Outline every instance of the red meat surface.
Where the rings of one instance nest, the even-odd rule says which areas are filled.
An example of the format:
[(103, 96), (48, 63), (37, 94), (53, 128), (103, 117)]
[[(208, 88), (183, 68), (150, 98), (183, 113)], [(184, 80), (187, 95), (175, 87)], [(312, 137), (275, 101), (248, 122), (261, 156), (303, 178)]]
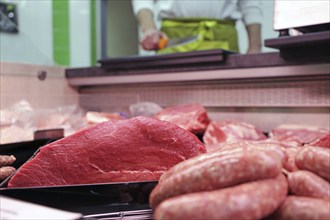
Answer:
[(208, 126), (203, 137), (203, 140), (206, 145), (213, 145), (226, 142), (233, 141), (240, 141), (245, 140), (250, 141), (265, 140), (266, 136), (259, 130), (254, 126), (250, 124), (243, 122), (235, 120), (224, 120), (218, 122), (212, 121)]
[(42, 147), (39, 153), (31, 160), (24, 164), (12, 178), (8, 184), (8, 187), (25, 187), (40, 186), (63, 185), (116, 182), (148, 181), (157, 180), (166, 171), (174, 165), (182, 161), (200, 154), (206, 152), (205, 147), (198, 139), (195, 135), (171, 123), (141, 116), (127, 120), (114, 120), (94, 125), (80, 131), (72, 135)]
[(318, 139), (310, 143), (309, 145), (321, 147), (330, 148), (330, 132), (328, 132), (328, 133), (324, 135)]
[(326, 129), (313, 126), (301, 125), (280, 125), (271, 131), (270, 136), (272, 139), (280, 141), (295, 141), (301, 144), (310, 144), (310, 143), (319, 139), (330, 132)]
[(202, 105), (198, 104), (187, 104), (183, 105), (178, 105), (169, 107), (165, 109), (154, 115), (154, 117), (160, 120), (168, 121), (174, 123), (180, 127), (185, 129), (195, 134), (202, 134), (205, 132), (206, 128), (210, 121), (207, 114), (206, 110)]

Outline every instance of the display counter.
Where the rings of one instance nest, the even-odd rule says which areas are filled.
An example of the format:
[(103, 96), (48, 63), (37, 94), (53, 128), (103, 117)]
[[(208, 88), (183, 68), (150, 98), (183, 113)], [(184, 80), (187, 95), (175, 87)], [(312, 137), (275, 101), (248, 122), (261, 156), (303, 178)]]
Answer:
[[(111, 63), (118, 63), (112, 69), (104, 63), (98, 67), (66, 69), (66, 75), (69, 84), (79, 92), (81, 106), (86, 109), (98, 111), (126, 111), (131, 104), (138, 102), (153, 102), (163, 106), (167, 106), (190, 102), (199, 103), (206, 107), (214, 120), (226, 118), (234, 118), (255, 124), (266, 132), (281, 123), (291, 123), (296, 124), (309, 123), (324, 127), (329, 127), (330, 64), (327, 57), (312, 56), (308, 59), (287, 60), (282, 58), (280, 53), (267, 53), (246, 55), (225, 53), (218, 57), (218, 62), (214, 61), (210, 63), (201, 62), (190, 67), (175, 63), (163, 65), (158, 63), (159, 67), (152, 65), (153, 60), (160, 60), (159, 56), (144, 58), (134, 57), (122, 59), (120, 58), (110, 59)], [(137, 69), (131, 69), (135, 65)]]

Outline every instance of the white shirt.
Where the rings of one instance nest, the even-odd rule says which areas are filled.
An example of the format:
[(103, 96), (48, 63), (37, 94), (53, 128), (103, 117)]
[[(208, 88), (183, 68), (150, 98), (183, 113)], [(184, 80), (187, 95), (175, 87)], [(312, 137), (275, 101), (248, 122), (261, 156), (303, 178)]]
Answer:
[(224, 19), (228, 19), (237, 20), (242, 19), (245, 25), (256, 23), (261, 23), (262, 17), (261, 0), (188, 0), (132, 0), (133, 10), (136, 15), (141, 9), (147, 9), (151, 10), (154, 14), (158, 21), (164, 18), (178, 18), (182, 17), (185, 18), (189, 17), (194, 18), (198, 17), (205, 18)]

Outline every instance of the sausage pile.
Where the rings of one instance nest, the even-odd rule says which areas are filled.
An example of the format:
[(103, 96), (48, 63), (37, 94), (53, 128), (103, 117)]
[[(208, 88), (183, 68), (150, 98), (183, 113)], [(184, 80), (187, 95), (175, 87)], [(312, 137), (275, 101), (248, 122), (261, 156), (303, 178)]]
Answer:
[(10, 165), (14, 163), (16, 159), (13, 155), (0, 155), (0, 181), (1, 181), (5, 179), (15, 172), (17, 170), (14, 167), (10, 166)]
[(330, 219), (330, 149), (311, 146), (297, 147), (289, 154), (287, 145), (274, 142), (263, 141), (255, 142), (244, 141), (225, 144), (211, 152), (206, 153), (179, 163), (161, 176), (159, 182), (150, 195), (150, 205), (154, 210), (154, 219), (265, 219), (269, 220), (286, 219)]

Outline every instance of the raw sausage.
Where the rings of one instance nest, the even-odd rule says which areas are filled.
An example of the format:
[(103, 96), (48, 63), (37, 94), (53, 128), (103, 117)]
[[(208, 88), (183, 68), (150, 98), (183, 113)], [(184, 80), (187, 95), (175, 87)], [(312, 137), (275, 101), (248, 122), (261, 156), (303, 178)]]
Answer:
[(317, 198), (330, 199), (330, 185), (327, 181), (316, 175), (308, 171), (306, 171), (300, 170), (302, 171), (298, 171), (290, 173), (289, 173), (287, 177), (289, 185), (289, 191), (293, 194), (299, 196), (313, 197)]
[(282, 167), (282, 163), (280, 159), (269, 152), (265, 152), (255, 149), (254, 150), (250, 149), (249, 151), (241, 151), (212, 158), (208, 158), (193, 166), (182, 169), (177, 174), (173, 175), (159, 183), (157, 185), (151, 193), (150, 198), (150, 203), (151, 207), (156, 207), (159, 203), (168, 198), (179, 195), (188, 193), (206, 191), (232, 186), (243, 183), (256, 180), (276, 177), (281, 171)]
[(298, 169), (295, 163), (295, 157), (297, 154), (302, 148), (300, 147), (291, 147), (293, 148), (289, 148), (285, 149), (285, 151), (288, 157), (288, 160), (283, 165), (284, 169), (286, 169), (286, 170), (291, 172), (295, 171), (299, 170)]
[(15, 172), (17, 170), (13, 167), (9, 166), (3, 166), (5, 167), (1, 167), (0, 170), (0, 181), (5, 179)]
[(292, 196), (288, 196), (285, 201), (278, 210), (274, 213), (270, 219), (275, 220), (321, 220), (330, 219), (330, 204), (329, 200), (325, 200), (314, 198), (306, 197)]
[(295, 162), (298, 168), (298, 169), (311, 171), (312, 172), (324, 178), (328, 181), (330, 181), (330, 149), (326, 148), (316, 147), (303, 147), (301, 151), (298, 152), (295, 158)]
[(236, 142), (224, 145), (216, 151), (200, 155), (182, 162), (181, 162), (173, 167), (168, 171), (161, 176), (159, 180), (159, 182), (161, 182), (171, 176), (176, 174), (182, 170), (196, 165), (204, 161), (209, 160), (213, 158), (226, 155), (237, 152), (240, 152), (252, 150), (259, 149), (260, 151), (269, 152), (274, 155), (274, 154), (280, 158), (284, 165), (286, 162), (288, 157), (284, 151), (280, 146), (276, 145), (271, 145), (273, 146), (267, 145), (265, 148), (264, 146), (257, 143), (253, 143), (245, 141), (239, 141), (241, 142)]
[(165, 219), (169, 219), (173, 220), (178, 219), (248, 219), (260, 219), (265, 217), (275, 211), (286, 198), (288, 189), (287, 182), (284, 176), (281, 173), (277, 178), (261, 180), (243, 184), (236, 186), (224, 189), (205, 192), (193, 193), (174, 197), (164, 201), (156, 208), (154, 216), (155, 220)]
[(6, 166), (10, 165), (15, 162), (16, 158), (12, 155), (8, 156), (9, 155), (0, 155), (0, 167)]

